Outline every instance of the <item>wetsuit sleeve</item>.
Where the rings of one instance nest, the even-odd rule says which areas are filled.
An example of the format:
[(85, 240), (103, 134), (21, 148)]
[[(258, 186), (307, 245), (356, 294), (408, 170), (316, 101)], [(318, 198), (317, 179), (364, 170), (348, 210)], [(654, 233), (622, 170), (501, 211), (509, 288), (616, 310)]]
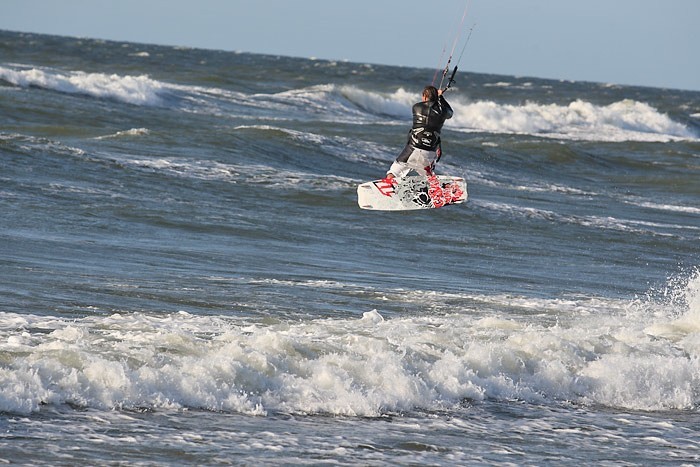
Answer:
[(439, 96), (439, 101), (443, 109), (443, 114), (445, 119), (450, 119), (453, 115), (453, 110), (442, 95)]

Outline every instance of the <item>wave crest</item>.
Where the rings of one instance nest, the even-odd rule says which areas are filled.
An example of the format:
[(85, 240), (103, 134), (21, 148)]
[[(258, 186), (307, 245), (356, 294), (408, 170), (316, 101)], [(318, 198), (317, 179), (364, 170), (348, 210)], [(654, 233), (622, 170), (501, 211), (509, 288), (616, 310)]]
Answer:
[(565, 139), (604, 141), (663, 141), (698, 138), (685, 125), (676, 122), (646, 103), (630, 100), (625, 100), (602, 106), (581, 100), (577, 100), (567, 105), (527, 103), (521, 105), (501, 104), (491, 101), (482, 101), (471, 103), (455, 102), (455, 117), (446, 126), (456, 130), (527, 134)]
[[(684, 124), (676, 122), (647, 103), (627, 99), (601, 106), (579, 99), (565, 105), (528, 102), (520, 105), (504, 104), (489, 100), (469, 102), (460, 96), (448, 97), (455, 116), (446, 122), (445, 127), (457, 131), (526, 134), (561, 139), (617, 142), (622, 141), (648, 141), (695, 140), (699, 137)], [(354, 86), (326, 87), (328, 94), (315, 104), (321, 108), (330, 101), (348, 100), (346, 107), (358, 108), (375, 116), (386, 116), (396, 119), (410, 120), (412, 105), (419, 100), (418, 94), (411, 93), (402, 88), (389, 94), (367, 91)]]
[(159, 93), (163, 90), (163, 84), (144, 75), (135, 76), (98, 73), (88, 73), (80, 71), (61, 72), (36, 68), (16, 70), (0, 66), (0, 79), (20, 87), (37, 87), (72, 94), (81, 94), (99, 98), (110, 99), (136, 105), (158, 105), (162, 103)]
[[(227, 115), (233, 113), (277, 119), (292, 112), (296, 117), (367, 124), (387, 123), (410, 122), (412, 106), (420, 97), (401, 88), (391, 93), (368, 91), (353, 85), (322, 84), (270, 94), (247, 94), (224, 89), (163, 83), (143, 75), (135, 76), (74, 71), (64, 72), (48, 69), (14, 69), (0, 66), (0, 79), (20, 87), (38, 87), (65, 93), (80, 94), (138, 105), (155, 106), (167, 105), (165, 98), (183, 110), (206, 114)], [(579, 99), (566, 105), (529, 102), (519, 105), (505, 104), (490, 100), (466, 101), (462, 95), (447, 96), (455, 112), (454, 117), (446, 122), (446, 128), (458, 131), (527, 134), (549, 138), (614, 142), (625, 141), (649, 141), (696, 140), (700, 137), (686, 126), (673, 120), (647, 103), (626, 99), (606, 105), (598, 105)], [(241, 112), (235, 112), (240, 107), (245, 109)]]

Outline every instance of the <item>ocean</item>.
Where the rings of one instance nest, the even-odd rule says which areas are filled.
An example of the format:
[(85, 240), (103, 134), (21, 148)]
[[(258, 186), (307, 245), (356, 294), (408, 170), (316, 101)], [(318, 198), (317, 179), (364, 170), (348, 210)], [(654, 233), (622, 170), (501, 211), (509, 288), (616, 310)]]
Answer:
[(443, 129), (443, 157), (436, 172), (467, 179), (468, 202), (435, 210), (392, 212), (361, 211), (356, 202), (357, 184), (382, 177), (405, 143), (413, 104), (436, 70), (82, 39), (0, 31), (0, 462), (30, 465), (289, 465), (698, 465), (700, 454), (700, 92), (459, 72), (447, 98), (456, 113)]

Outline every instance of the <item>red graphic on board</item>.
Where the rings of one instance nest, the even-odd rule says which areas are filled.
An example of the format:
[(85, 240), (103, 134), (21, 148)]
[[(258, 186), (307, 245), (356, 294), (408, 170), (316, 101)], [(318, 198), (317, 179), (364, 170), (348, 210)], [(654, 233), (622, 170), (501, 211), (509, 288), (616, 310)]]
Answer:
[(445, 186), (445, 188), (450, 188), (451, 192), (452, 201), (456, 201), (462, 198), (464, 194), (458, 183), (454, 182)]
[(452, 199), (446, 200), (445, 193), (440, 184), (439, 180), (436, 175), (433, 174), (428, 177), (428, 194), (433, 204), (433, 208), (439, 208), (443, 206), (448, 203)]
[(433, 208), (439, 208), (458, 201), (464, 194), (458, 183), (454, 182), (448, 183), (441, 185), (437, 176), (434, 174), (428, 177), (428, 194), (433, 204)]
[(394, 187), (397, 185), (397, 181), (393, 178), (389, 179), (390, 178), (385, 178), (378, 181), (373, 182), (379, 191), (384, 195), (390, 197), (395, 193)]

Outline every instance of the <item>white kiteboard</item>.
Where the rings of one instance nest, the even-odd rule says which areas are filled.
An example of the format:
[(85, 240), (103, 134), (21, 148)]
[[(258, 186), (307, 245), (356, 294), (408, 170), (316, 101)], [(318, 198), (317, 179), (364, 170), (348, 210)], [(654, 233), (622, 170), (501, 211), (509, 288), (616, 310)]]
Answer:
[(429, 178), (414, 175), (405, 177), (401, 179), (394, 179), (394, 183), (385, 179), (363, 183), (358, 186), (358, 204), (361, 209), (392, 211), (403, 210), (432, 209), (454, 204), (460, 204), (467, 200), (467, 184), (463, 178), (443, 175)]

